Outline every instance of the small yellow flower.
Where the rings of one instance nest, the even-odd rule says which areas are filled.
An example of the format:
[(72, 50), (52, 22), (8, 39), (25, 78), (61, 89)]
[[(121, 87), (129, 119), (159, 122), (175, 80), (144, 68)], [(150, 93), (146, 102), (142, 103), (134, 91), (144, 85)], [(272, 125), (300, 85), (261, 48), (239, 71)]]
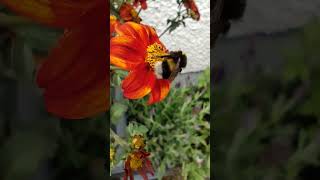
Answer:
[(115, 157), (115, 149), (110, 147), (110, 160), (111, 162), (114, 161)]
[(147, 158), (150, 156), (150, 153), (143, 150), (136, 150), (138, 151), (134, 151), (129, 154), (128, 155), (124, 164), (125, 168), (125, 174), (124, 179), (127, 179), (128, 177), (131, 179), (133, 179), (133, 175), (134, 171), (138, 171), (139, 174), (144, 177), (147, 177), (147, 173), (149, 173), (152, 175), (154, 175), (154, 169), (153, 169), (151, 161)]
[(143, 149), (145, 147), (144, 138), (142, 135), (134, 135), (132, 139), (132, 143), (131, 144), (132, 148), (137, 149)]
[(133, 170), (138, 170), (142, 168), (143, 164), (143, 160), (140, 156), (139, 158), (139, 154), (130, 154), (130, 168)]

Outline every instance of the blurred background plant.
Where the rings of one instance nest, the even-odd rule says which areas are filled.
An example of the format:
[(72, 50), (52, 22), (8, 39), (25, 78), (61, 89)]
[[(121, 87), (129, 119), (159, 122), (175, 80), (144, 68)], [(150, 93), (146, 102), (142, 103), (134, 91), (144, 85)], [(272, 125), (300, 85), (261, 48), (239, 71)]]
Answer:
[(35, 69), (37, 63), (40, 58), (47, 55), (48, 51), (55, 43), (62, 32), (58, 30), (41, 26), (14, 14), (0, 5), (0, 103), (0, 172), (0, 179), (6, 180), (21, 179), (81, 179), (85, 180), (90, 179), (105, 179), (105, 170), (104, 165), (107, 154), (105, 150), (106, 138), (105, 134), (108, 114), (90, 119), (78, 121), (66, 121), (51, 116), (46, 112), (41, 94), (34, 81)]
[[(235, 73), (232, 79), (226, 78), (228, 74), (222, 64), (215, 66), (212, 73), (215, 78), (215, 86), (213, 93), (215, 106), (214, 111), (214, 126), (215, 132), (213, 136), (215, 144), (213, 169), (216, 179), (234, 180), (239, 179), (254, 180), (258, 179), (289, 180), (315, 180), (320, 178), (320, 136), (319, 132), (320, 102), (320, 60), (320, 25), (319, 20), (315, 20), (300, 29), (292, 32), (293, 37), (297, 37), (297, 43), (293, 43), (281, 49), (284, 61), (279, 62), (279, 66), (268, 72), (266, 66), (248, 58), (244, 70)], [(252, 56), (256, 51), (250, 51)]]

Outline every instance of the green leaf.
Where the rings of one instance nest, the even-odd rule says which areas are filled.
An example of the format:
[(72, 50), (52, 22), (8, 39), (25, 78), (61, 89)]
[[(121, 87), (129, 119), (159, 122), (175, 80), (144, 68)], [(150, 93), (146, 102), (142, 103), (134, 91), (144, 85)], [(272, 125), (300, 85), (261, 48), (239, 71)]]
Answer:
[(113, 104), (112, 103), (111, 110), (111, 120), (113, 124), (114, 122), (114, 124), (118, 122), (118, 120), (120, 120), (124, 115), (128, 108), (127, 105), (117, 102)]

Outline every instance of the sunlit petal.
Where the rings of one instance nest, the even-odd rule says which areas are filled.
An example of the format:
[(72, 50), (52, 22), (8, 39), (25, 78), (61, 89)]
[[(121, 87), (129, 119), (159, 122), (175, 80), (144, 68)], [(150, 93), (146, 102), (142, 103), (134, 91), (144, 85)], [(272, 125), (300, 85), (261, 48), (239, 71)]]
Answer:
[(148, 33), (145, 27), (142, 25), (132, 22), (128, 22), (120, 26), (117, 26), (116, 28), (116, 32), (121, 36), (130, 36), (136, 39), (142, 43), (143, 45), (141, 48), (145, 49), (149, 44), (150, 41), (149, 40), (150, 38)]
[(144, 49), (139, 47), (141, 47), (141, 46), (139, 42), (135, 39), (130, 37), (122, 36), (118, 36), (120, 37), (115, 37), (111, 39), (110, 56), (110, 60), (111, 64), (112, 64), (126, 70), (130, 70), (135, 68), (138, 65), (144, 62), (144, 58), (146, 53)]

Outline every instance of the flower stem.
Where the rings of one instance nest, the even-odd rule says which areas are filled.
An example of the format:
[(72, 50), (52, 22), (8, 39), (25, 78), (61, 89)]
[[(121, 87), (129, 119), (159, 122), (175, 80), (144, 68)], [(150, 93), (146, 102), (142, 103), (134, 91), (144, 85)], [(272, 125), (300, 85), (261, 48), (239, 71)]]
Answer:
[[(182, 5), (181, 7), (181, 3), (177, 3), (180, 5), (178, 5), (178, 9), (179, 13), (178, 13), (177, 17), (175, 17), (173, 21), (175, 21), (181, 19), (181, 16), (183, 21), (185, 19), (183, 15), (185, 14), (181, 14), (187, 11), (186, 9), (181, 11)], [(160, 35), (159, 38), (165, 34), (172, 26), (172, 22)]]
[(159, 36), (160, 39), (162, 35), (163, 36), (171, 27), (171, 25), (167, 27)]
[(137, 14), (138, 17), (142, 9), (141, 6), (138, 12), (138, 16)]

